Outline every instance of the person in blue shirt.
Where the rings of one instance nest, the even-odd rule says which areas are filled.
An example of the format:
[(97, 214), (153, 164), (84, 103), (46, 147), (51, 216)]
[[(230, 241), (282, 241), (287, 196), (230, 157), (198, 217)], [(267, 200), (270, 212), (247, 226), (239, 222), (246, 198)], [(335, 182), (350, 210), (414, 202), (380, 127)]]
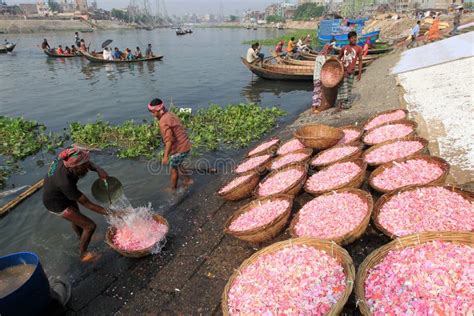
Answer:
[(412, 28), (411, 33), (411, 40), (409, 44), (408, 43), (407, 48), (411, 48), (416, 42), (416, 40), (419, 34), (420, 30), (420, 23), (422, 23), (418, 20), (416, 25)]
[(118, 59), (118, 60), (122, 59), (122, 52), (117, 48), (119, 47), (115, 47), (114, 49), (113, 56), (114, 59)]

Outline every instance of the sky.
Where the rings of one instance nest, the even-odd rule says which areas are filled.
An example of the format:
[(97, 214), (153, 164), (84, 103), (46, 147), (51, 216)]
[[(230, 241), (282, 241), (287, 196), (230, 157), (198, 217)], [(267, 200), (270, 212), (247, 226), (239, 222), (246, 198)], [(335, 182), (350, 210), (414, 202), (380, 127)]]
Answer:
[[(175, 14), (180, 15), (187, 13), (206, 14), (204, 13), (219, 14), (219, 3), (222, 2), (223, 10), (225, 15), (240, 13), (247, 9), (252, 9), (263, 10), (268, 4), (281, 2), (281, 0), (164, 0), (169, 15)], [(126, 7), (130, 2), (130, 0), (97, 0), (98, 6), (105, 9), (120, 8)], [(35, 3), (35, 0), (6, 0), (7, 4), (30, 3)], [(156, 0), (149, 0), (149, 1), (153, 9), (155, 6)], [(141, 0), (136, 0), (138, 2), (144, 2)], [(88, 2), (92, 2), (92, 0), (88, 0)], [(288, 2), (296, 2), (291, 0)]]

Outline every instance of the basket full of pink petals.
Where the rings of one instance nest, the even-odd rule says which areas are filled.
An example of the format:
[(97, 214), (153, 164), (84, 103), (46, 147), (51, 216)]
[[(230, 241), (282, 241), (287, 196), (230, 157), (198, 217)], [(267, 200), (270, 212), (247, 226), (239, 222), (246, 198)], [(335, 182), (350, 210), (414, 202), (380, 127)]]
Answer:
[(281, 155), (286, 155), (286, 154), (306, 148), (303, 143), (301, 143), (298, 139), (294, 138), (292, 138), (280, 146), (277, 151), (276, 154), (280, 156)]
[(295, 164), (306, 165), (311, 158), (313, 150), (309, 148), (306, 148), (291, 152), (281, 156), (276, 157), (270, 164), (270, 170), (276, 170)]
[(474, 304), (474, 297), (472, 293), (474, 248), (473, 243), (474, 234), (469, 232), (447, 232), (429, 232), (410, 235), (396, 239), (372, 252), (359, 266), (356, 279), (355, 294), (361, 314), (369, 316), (374, 315), (470, 315)]
[(346, 250), (336, 244), (326, 241), (313, 238), (296, 238), (273, 244), (257, 252), (243, 262), (230, 278), (226, 285), (222, 295), (221, 309), (224, 316), (235, 315), (327, 315), (334, 316), (340, 314), (352, 291), (355, 273), (352, 260)]
[(169, 230), (169, 224), (165, 218), (157, 214), (153, 214), (150, 219), (140, 219), (140, 230), (136, 227), (125, 227), (119, 231), (116, 227), (110, 227), (106, 230), (105, 237), (105, 242), (113, 249), (125, 257), (132, 257), (137, 258), (146, 256), (151, 254), (156, 247), (156, 245), (164, 239)]
[(279, 194), (285, 194), (295, 196), (301, 191), (307, 177), (307, 169), (306, 165), (291, 165), (274, 171), (267, 175), (259, 184), (254, 191), (254, 195), (258, 198)]
[(253, 156), (246, 159), (238, 165), (236, 167), (234, 171), (235, 174), (244, 174), (252, 172), (256, 173), (263, 174), (267, 171), (271, 162), (273, 156), (269, 154), (264, 154), (266, 155)]
[(324, 168), (332, 164), (356, 159), (360, 157), (362, 153), (362, 145), (346, 145), (342, 144), (330, 148), (320, 152), (310, 161), (310, 167), (318, 169)]
[(378, 166), (398, 159), (409, 158), (422, 153), (428, 145), (428, 141), (420, 137), (413, 136), (387, 141), (373, 146), (366, 150), (362, 155), (362, 159), (370, 166)]
[(344, 135), (343, 138), (341, 138), (337, 144), (340, 145), (342, 144), (347, 145), (351, 145), (358, 144), (360, 141), (361, 136), (362, 138), (363, 131), (362, 129), (354, 125), (346, 125), (338, 128), (343, 131)]
[(242, 240), (252, 243), (259, 243), (274, 238), (283, 230), (287, 223), (293, 203), (293, 197), (288, 195), (280, 194), (252, 201), (238, 210), (230, 217), (225, 225), (224, 232)]
[(332, 191), (345, 188), (359, 188), (364, 181), (367, 167), (367, 164), (360, 159), (349, 161), (336, 163), (326, 167), (309, 177), (304, 186), (305, 191), (314, 195), (320, 195)]
[(370, 186), (379, 192), (385, 193), (400, 189), (409, 186), (434, 184), (439, 185), (444, 183), (449, 173), (450, 166), (445, 160), (438, 157), (426, 155), (419, 155), (406, 159), (399, 159), (380, 166), (371, 173), (368, 181)]
[(370, 220), (373, 207), (373, 201), (372, 196), (368, 193), (359, 189), (349, 188), (334, 191), (318, 196), (304, 205), (293, 219), (290, 226), (289, 231), (292, 237), (309, 237), (333, 241), (344, 246), (358, 239), (365, 232)]
[(260, 174), (252, 171), (245, 174), (239, 175), (230, 181), (225, 184), (217, 193), (221, 197), (229, 201), (237, 201), (251, 196), (253, 191), (258, 184), (260, 180)]
[(269, 140), (262, 143), (248, 152), (247, 157), (251, 157), (256, 156), (269, 154), (271, 155), (275, 154), (275, 153), (279, 147), (281, 141), (277, 138), (273, 138)]
[(367, 131), (376, 127), (387, 123), (404, 119), (406, 119), (408, 114), (408, 111), (404, 109), (393, 109), (395, 110), (390, 110), (378, 113), (369, 118), (364, 125), (363, 130)]
[(373, 128), (367, 131), (366, 132), (363, 138), (364, 143), (369, 146), (378, 144), (386, 141), (412, 136), (416, 133), (417, 123), (411, 120), (405, 119), (386, 123)]
[(417, 186), (407, 187), (403, 189), (386, 194), (379, 198), (374, 208), (373, 219), (376, 227), (388, 236), (394, 238), (405, 236), (411, 234), (420, 233), (430, 231), (462, 231), (474, 232), (474, 196), (472, 192), (466, 191), (450, 186), (426, 185), (428, 186)]

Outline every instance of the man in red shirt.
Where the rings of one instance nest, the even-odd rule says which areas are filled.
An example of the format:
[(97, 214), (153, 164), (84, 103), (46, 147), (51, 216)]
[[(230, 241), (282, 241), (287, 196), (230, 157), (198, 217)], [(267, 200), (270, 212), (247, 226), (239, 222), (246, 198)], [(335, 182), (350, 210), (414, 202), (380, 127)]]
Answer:
[(362, 54), (362, 48), (356, 44), (357, 42), (357, 34), (354, 30), (348, 33), (349, 45), (344, 46), (341, 50), (339, 54), (339, 58), (343, 64), (344, 68), (344, 77), (343, 81), (340, 86), (338, 91), (337, 104), (338, 108), (337, 111), (340, 111), (344, 109), (348, 109), (351, 107), (350, 102), (352, 91), (353, 81), (354, 83), (355, 68), (358, 60), (358, 73), (357, 80), (361, 80), (363, 59)]
[(193, 181), (189, 175), (189, 171), (183, 166), (184, 159), (189, 155), (192, 145), (188, 137), (186, 129), (177, 115), (167, 110), (162, 100), (158, 99), (153, 99), (148, 105), (148, 109), (151, 113), (159, 122), (160, 131), (165, 145), (165, 150), (162, 162), (165, 165), (169, 164), (171, 168), (171, 189), (175, 190), (177, 187), (179, 175), (183, 176), (183, 184), (186, 186), (192, 185)]

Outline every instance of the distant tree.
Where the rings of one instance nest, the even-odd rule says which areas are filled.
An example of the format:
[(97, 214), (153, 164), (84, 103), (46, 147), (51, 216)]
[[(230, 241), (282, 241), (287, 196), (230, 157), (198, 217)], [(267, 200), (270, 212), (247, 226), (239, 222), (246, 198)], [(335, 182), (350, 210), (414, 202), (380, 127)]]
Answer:
[(112, 17), (113, 17), (119, 20), (125, 21), (129, 21), (129, 17), (128, 13), (121, 10), (116, 9), (112, 9), (111, 13)]
[(61, 9), (61, 8), (58, 2), (57, 2), (53, 0), (48, 0), (48, 5), (51, 10), (51, 11), (55, 12), (59, 12)]
[(294, 20), (310, 20), (310, 19), (322, 16), (325, 8), (324, 6), (319, 6), (318, 4), (312, 3), (307, 3), (300, 5), (297, 9), (294, 18)]
[(271, 23), (274, 22), (276, 23), (281, 22), (285, 22), (285, 21), (284, 17), (277, 15), (271, 15), (273, 16), (268, 16), (266, 19), (267, 23)]
[(230, 15), (229, 18), (230, 22), (235, 22), (239, 20), (239, 17), (234, 15)]

